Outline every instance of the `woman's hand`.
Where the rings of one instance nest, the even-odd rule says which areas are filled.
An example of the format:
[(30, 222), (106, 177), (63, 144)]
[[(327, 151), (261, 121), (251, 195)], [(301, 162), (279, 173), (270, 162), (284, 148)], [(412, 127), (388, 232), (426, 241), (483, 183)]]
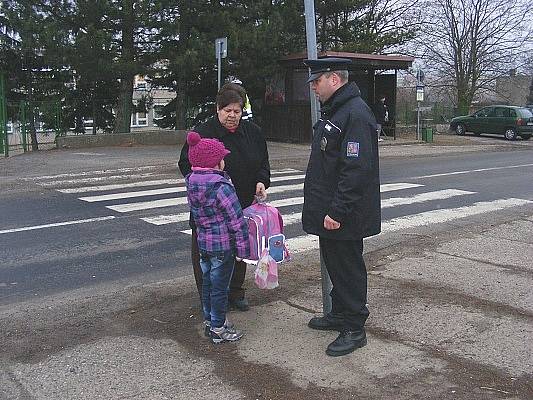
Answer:
[(263, 201), (266, 200), (267, 196), (265, 185), (261, 182), (258, 182), (256, 185), (256, 195), (258, 198), (258, 199)]
[(324, 219), (324, 228), (327, 230), (336, 230), (340, 228), (341, 224), (338, 222), (334, 220), (328, 215), (326, 215)]

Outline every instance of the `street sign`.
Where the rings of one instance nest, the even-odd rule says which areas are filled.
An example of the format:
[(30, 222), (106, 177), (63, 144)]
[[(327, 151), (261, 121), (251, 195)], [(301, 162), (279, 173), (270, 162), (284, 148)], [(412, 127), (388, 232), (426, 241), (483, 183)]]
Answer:
[(218, 81), (218, 88), (219, 90), (221, 86), (222, 66), (222, 61), (221, 63), (222, 58), (226, 58), (227, 56), (227, 37), (223, 37), (225, 38), (219, 38), (215, 39), (215, 53), (217, 61)]
[(423, 71), (424, 70), (419, 69), (417, 72), (416, 76), (417, 78), (417, 82), (418, 84), (422, 84), (424, 81), (425, 75)]
[(416, 89), (416, 98), (417, 102), (421, 102), (424, 101), (424, 86), (417, 86)]
[(227, 37), (223, 37), (225, 38), (219, 38), (215, 39), (215, 54), (217, 59), (222, 58), (226, 58), (227, 56)]

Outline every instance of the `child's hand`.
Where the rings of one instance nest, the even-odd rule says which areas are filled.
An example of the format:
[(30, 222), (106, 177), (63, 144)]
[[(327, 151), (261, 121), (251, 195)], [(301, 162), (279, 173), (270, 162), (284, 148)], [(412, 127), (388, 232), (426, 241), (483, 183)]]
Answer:
[(239, 257), (235, 257), (236, 261), (239, 262), (243, 260), (243, 259)]

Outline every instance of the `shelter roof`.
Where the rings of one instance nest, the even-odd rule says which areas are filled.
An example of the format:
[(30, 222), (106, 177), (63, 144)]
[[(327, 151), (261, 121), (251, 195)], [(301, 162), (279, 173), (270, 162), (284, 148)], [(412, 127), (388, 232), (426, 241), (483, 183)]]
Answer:
[[(407, 69), (411, 66), (414, 60), (414, 57), (402, 55), (394, 55), (372, 54), (329, 51), (318, 53), (318, 58), (331, 57), (338, 57), (352, 59), (352, 65), (347, 68), (351, 70), (370, 69), (382, 70), (395, 69), (402, 70)], [(306, 68), (302, 62), (307, 58), (307, 53), (298, 53), (296, 54), (291, 54), (280, 59), (279, 62), (285, 66), (295, 68)]]

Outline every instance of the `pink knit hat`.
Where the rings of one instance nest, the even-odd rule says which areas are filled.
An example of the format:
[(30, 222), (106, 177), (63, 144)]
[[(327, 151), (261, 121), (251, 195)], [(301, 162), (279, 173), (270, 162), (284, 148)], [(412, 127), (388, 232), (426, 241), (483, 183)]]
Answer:
[(223, 143), (216, 139), (205, 138), (201, 138), (199, 134), (193, 130), (187, 133), (187, 142), (189, 146), (188, 155), (189, 161), (193, 167), (209, 168), (213, 168), (218, 165), (221, 160), (230, 152), (224, 147)]

